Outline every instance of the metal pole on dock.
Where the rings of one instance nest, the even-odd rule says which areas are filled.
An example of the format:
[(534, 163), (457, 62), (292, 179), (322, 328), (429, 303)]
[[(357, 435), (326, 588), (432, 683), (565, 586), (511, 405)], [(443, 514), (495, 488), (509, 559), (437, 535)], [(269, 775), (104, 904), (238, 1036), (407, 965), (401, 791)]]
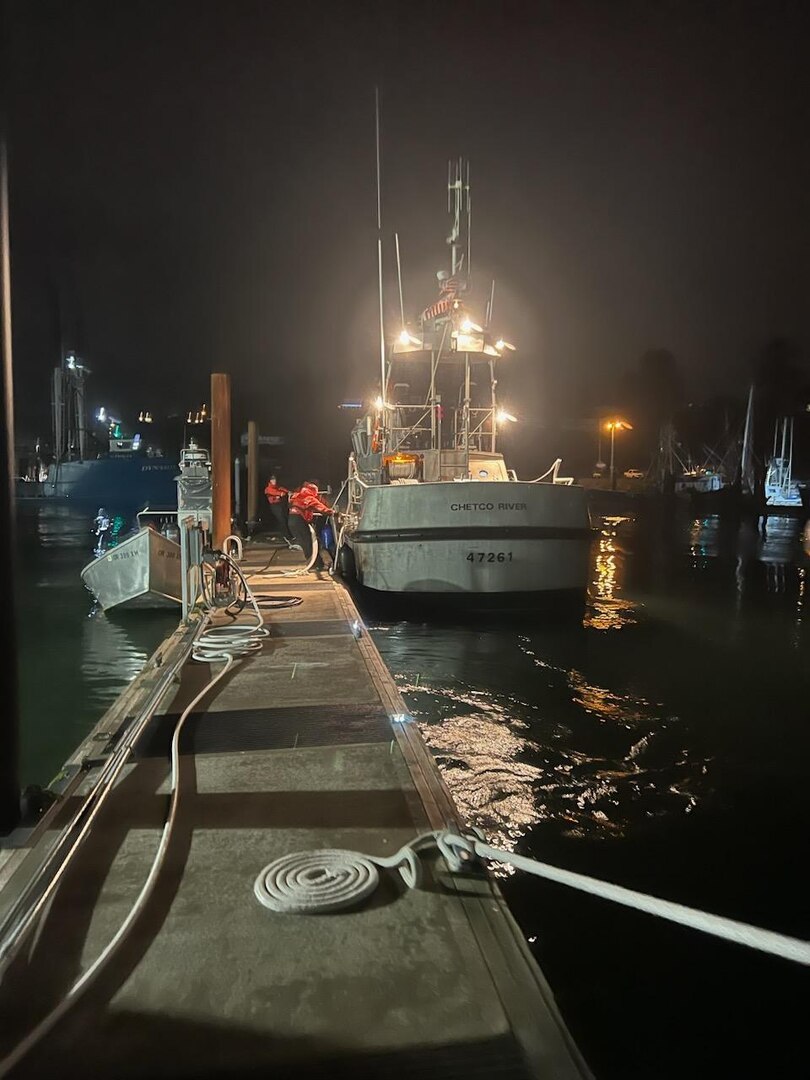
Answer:
[(242, 520), (241, 483), (241, 462), (240, 457), (234, 457), (233, 466), (234, 504), (234, 510), (235, 516), (238, 521)]
[(213, 543), (215, 548), (221, 548), (225, 539), (231, 532), (231, 399), (230, 376), (224, 373), (211, 373), (211, 395), (212, 403), (211, 426), (211, 435), (213, 519)]
[(249, 528), (254, 529), (258, 519), (258, 459), (259, 439), (258, 424), (254, 421), (248, 421), (247, 485), (247, 519)]
[(19, 707), (14, 593), (15, 519), (14, 494), (14, 418), (11, 307), (10, 249), (7, 152), (4, 128), (0, 128), (0, 360), (0, 386), (4, 431), (0, 440), (0, 583), (5, 603), (6, 643), (0, 661), (2, 668), (3, 700), (0, 712), (0, 834), (8, 833), (18, 824), (20, 814), (19, 761)]

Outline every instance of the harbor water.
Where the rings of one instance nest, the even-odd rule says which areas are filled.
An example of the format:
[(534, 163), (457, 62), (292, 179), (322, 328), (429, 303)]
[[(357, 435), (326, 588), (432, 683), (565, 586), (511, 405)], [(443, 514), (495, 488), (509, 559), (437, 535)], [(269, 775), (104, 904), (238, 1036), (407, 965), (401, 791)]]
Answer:
[[(375, 639), (465, 816), (496, 845), (643, 891), (801, 937), (810, 937), (810, 914), (803, 881), (810, 816), (807, 794), (810, 615), (807, 604), (810, 541), (800, 520), (770, 518), (764, 533), (757, 522), (696, 516), (681, 508), (598, 517), (593, 541), (590, 592), (583, 618), (477, 616), (405, 619), (366, 611)], [(554, 990), (572, 1032), (599, 1078), (801, 1075), (806, 1067), (800, 1045), (808, 980), (803, 970), (534, 879), (502, 872), (502, 888)], [(78, 577), (91, 552), (90, 513), (36, 502), (19, 505), (19, 632), (24, 782), (46, 783), (177, 620), (172, 614), (137, 612), (116, 617), (96, 612)]]

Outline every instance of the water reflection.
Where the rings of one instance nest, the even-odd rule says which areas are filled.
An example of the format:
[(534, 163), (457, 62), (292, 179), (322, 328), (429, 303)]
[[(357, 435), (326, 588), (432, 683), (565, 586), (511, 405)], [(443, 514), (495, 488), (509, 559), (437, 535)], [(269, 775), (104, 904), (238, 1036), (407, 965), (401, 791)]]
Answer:
[(758, 558), (766, 566), (766, 578), (769, 590), (778, 593), (784, 593), (793, 579), (793, 564), (798, 551), (801, 528), (798, 519), (787, 517), (769, 517), (762, 523), (761, 534), (762, 538)]
[[(132, 626), (118, 625), (98, 608), (93, 608), (89, 617), (84, 620), (81, 655), (81, 678), (86, 690), (88, 707), (99, 714), (113, 703), (127, 683), (131, 682), (146, 663), (154, 639), (151, 622), (145, 638), (142, 627), (136, 623)], [(171, 628), (171, 621), (166, 628)]]
[(587, 627), (598, 630), (608, 630), (619, 629), (635, 622), (634, 605), (622, 596), (622, 587), (624, 582), (625, 552), (621, 543), (622, 533), (632, 524), (633, 518), (620, 516), (608, 516), (601, 519), (592, 555), (593, 567), (590, 577), (589, 600), (584, 621)]
[(620, 837), (635, 823), (659, 815), (690, 812), (705, 787), (706, 762), (692, 760), (683, 746), (683, 726), (677, 717), (666, 716), (662, 708), (632, 694), (621, 694), (588, 681), (580, 671), (557, 668), (536, 654), (531, 637), (521, 635), (516, 645), (542, 675), (547, 694), (540, 693), (537, 679), (531, 701), (509, 694), (446, 679), (429, 685), (422, 674), (398, 673), (400, 687), (466, 821), (480, 829), (493, 845), (514, 851), (527, 831), (540, 822), (556, 822), (563, 834), (573, 837)]

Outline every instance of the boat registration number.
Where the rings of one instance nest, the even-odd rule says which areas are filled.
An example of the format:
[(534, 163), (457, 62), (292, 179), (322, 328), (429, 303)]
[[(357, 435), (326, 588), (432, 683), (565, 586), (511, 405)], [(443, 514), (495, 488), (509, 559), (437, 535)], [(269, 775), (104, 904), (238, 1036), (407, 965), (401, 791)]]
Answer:
[(486, 562), (490, 563), (497, 562), (501, 563), (513, 560), (513, 555), (511, 551), (507, 552), (499, 551), (501, 552), (471, 552), (466, 555), (466, 560), (475, 563), (482, 563)]

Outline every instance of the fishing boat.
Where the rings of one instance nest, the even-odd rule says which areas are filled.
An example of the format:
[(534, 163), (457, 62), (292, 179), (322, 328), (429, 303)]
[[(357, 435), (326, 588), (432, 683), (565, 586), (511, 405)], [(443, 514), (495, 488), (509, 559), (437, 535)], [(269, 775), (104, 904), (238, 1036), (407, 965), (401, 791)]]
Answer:
[(560, 459), (535, 480), (520, 480), (499, 451), (499, 431), (517, 418), (500, 406), (497, 396), (497, 365), (514, 352), (514, 346), (492, 331), (494, 282), (480, 323), (470, 307), (470, 201), (469, 166), (458, 160), (448, 172), (449, 266), (437, 273), (439, 295), (412, 324), (406, 323), (401, 301), (402, 326), (390, 344), (385, 337), (382, 296), (382, 242), (378, 241), (380, 304), (380, 396), (352, 431), (347, 483), (348, 501), (338, 541), (340, 566), (366, 588), (388, 594), (461, 599), (465, 597), (505, 601), (559, 594), (585, 594), (591, 533), (585, 489), (559, 474)]
[(804, 511), (805, 505), (802, 491), (798, 483), (792, 479), (793, 443), (793, 417), (783, 417), (775, 425), (773, 453), (768, 463), (764, 485), (766, 509), (773, 508), (781, 513), (788, 512), (800, 513)]
[(177, 470), (173, 461), (165, 458), (159, 450), (144, 443), (139, 432), (125, 438), (119, 425), (110, 422), (107, 443), (94, 447), (87, 419), (84, 384), (91, 370), (73, 354), (68, 354), (60, 367), (55, 368), (53, 374), (53, 461), (49, 463), (42, 486), (43, 497), (103, 504), (125, 505), (133, 508), (145, 505), (175, 504), (176, 500), (175, 478)]
[[(83, 582), (104, 611), (110, 610), (177, 607), (181, 602), (181, 556), (176, 512), (143, 510), (137, 517), (137, 532), (104, 550), (101, 545), (97, 547), (97, 557), (83, 568), (81, 576)], [(101, 509), (96, 520), (102, 519), (96, 532), (103, 534), (103, 513)]]

